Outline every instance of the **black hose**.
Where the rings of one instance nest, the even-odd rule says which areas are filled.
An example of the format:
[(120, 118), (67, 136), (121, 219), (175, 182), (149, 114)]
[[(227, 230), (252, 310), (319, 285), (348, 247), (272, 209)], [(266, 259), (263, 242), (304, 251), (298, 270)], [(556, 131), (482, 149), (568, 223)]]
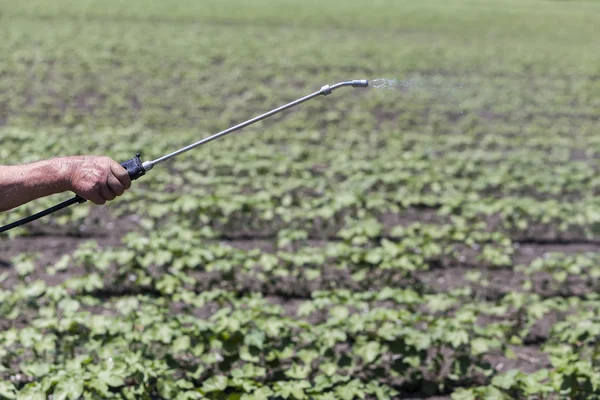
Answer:
[(45, 210), (33, 215), (27, 217), (20, 220), (7, 225), (0, 228), (0, 233), (2, 233), (17, 227), (21, 226), (50, 214), (68, 207), (74, 204), (86, 202), (87, 200), (79, 196), (75, 196), (69, 200), (63, 202)]

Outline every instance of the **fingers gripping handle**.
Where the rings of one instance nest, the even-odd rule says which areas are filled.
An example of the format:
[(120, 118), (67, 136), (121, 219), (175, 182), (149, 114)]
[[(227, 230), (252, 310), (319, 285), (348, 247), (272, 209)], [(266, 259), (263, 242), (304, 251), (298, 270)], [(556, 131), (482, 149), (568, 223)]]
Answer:
[[(145, 174), (146, 172), (142, 164), (140, 157), (140, 153), (137, 153), (135, 157), (121, 163), (121, 166), (126, 169), (128, 173), (131, 180), (136, 180)], [(73, 198), (79, 203), (83, 203), (87, 201), (87, 200), (78, 195)]]
[[(76, 196), (55, 206), (15, 222), (0, 228), (0, 233), (5, 232), (14, 228), (21, 226), (55, 212), (61, 210), (74, 204), (87, 202), (87, 200), (77, 195)], [(143, 167), (139, 152), (135, 157), (120, 164), (127, 170), (127, 171), (131, 180), (135, 180), (144, 175), (146, 171)]]

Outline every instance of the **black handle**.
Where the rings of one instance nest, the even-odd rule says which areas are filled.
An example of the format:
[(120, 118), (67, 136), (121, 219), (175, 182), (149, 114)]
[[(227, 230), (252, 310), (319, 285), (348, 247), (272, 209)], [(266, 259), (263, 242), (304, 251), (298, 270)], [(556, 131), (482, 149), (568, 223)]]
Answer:
[(140, 153), (137, 153), (135, 157), (131, 159), (121, 163), (121, 164), (127, 171), (131, 180), (136, 180), (145, 174), (146, 172), (142, 164), (140, 157)]
[[(77, 195), (70, 199), (45, 210), (7, 225), (0, 228), (0, 233), (2, 233), (17, 227), (21, 226), (50, 214), (68, 207), (74, 204), (87, 202), (87, 200)], [(139, 153), (137, 153), (135, 157), (120, 164), (127, 170), (127, 171), (131, 180), (135, 180), (146, 174), (142, 164)]]

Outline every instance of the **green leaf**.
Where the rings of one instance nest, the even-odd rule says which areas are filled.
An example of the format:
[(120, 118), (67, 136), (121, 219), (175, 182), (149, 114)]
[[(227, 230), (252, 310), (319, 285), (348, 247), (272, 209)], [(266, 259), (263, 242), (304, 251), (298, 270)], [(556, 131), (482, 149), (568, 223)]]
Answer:
[(186, 375), (191, 378), (195, 379), (199, 379), (205, 370), (205, 368), (204, 366), (200, 364), (197, 368), (195, 372), (191, 373), (192, 372), (187, 372)]
[(27, 384), (23, 389), (21, 389), (18, 393), (16, 397), (17, 400), (46, 400), (47, 398), (45, 391), (43, 389), (41, 384), (37, 382)]
[(196, 400), (205, 398), (201, 393), (195, 390), (189, 390), (191, 391), (179, 392), (175, 398), (175, 400)]
[(202, 391), (206, 393), (209, 392), (220, 392), (224, 391), (227, 387), (228, 379), (224, 376), (219, 375), (208, 379), (204, 383), (202, 387)]
[(14, 267), (17, 272), (19, 276), (23, 277), (30, 274), (30, 273), (34, 272), (35, 268), (35, 263), (31, 260), (27, 260), (14, 264)]
[(476, 356), (482, 354), (486, 353), (489, 349), (488, 342), (486, 339), (480, 338), (476, 338), (471, 341), (471, 354)]
[(253, 346), (261, 350), (264, 348), (265, 337), (265, 333), (255, 330), (253, 330), (244, 336), (244, 343), (248, 346)]
[(364, 269), (362, 269), (356, 272), (351, 275), (352, 280), (358, 282), (362, 281), (367, 278), (366, 277), (369, 271), (370, 270)]
[(322, 273), (319, 269), (316, 269), (308, 268), (304, 270), (304, 274), (306, 275), (307, 280), (312, 281), (313, 281), (321, 277)]
[(325, 347), (326, 348), (330, 348), (336, 345), (336, 343), (340, 342), (344, 342), (347, 338), (347, 333), (339, 329), (331, 329), (333, 330), (329, 330), (327, 335), (320, 340), (322, 340)]
[(318, 358), (319, 354), (317, 351), (313, 350), (308, 350), (304, 349), (306, 350), (300, 350), (297, 354), (298, 358), (305, 364), (310, 364), (317, 358)]
[(85, 283), (84, 287), (87, 292), (92, 292), (95, 290), (101, 289), (104, 287), (104, 283), (102, 279), (99, 274), (95, 273), (92, 274), (86, 277)]
[(487, 388), (485, 396), (486, 399), (495, 400), (510, 400), (511, 398), (512, 397), (506, 395), (500, 391), (500, 390), (494, 387), (487, 387)]
[(509, 347), (507, 347), (504, 352), (504, 356), (509, 359), (515, 359), (517, 358), (517, 354)]
[(16, 397), (16, 389), (14, 385), (12, 383), (8, 382), (0, 382), (0, 396), (2, 396), (9, 399), (15, 399)]
[(33, 283), (28, 285), (24, 292), (25, 296), (31, 298), (36, 298), (42, 295), (46, 290), (46, 286), (45, 282), (41, 280), (38, 280)]
[(474, 393), (473, 389), (465, 389), (459, 388), (459, 389), (452, 393), (451, 395), (451, 399), (454, 400), (477, 400), (477, 398)]
[(74, 400), (78, 399), (83, 393), (83, 382), (82, 378), (70, 377), (60, 381), (56, 386), (54, 390), (54, 400), (63, 400), (67, 399)]
[(260, 355), (260, 350), (254, 351), (250, 348), (248, 346), (244, 346), (240, 348), (239, 356), (240, 355), (241, 360), (248, 362), (258, 363), (260, 360), (259, 353)]
[(293, 364), (291, 368), (289, 368), (285, 371), (285, 375), (291, 378), (296, 379), (306, 379), (310, 373), (311, 369), (310, 365), (306, 365), (302, 366), (297, 364)]
[(54, 272), (67, 270), (68, 266), (71, 261), (71, 256), (69, 255), (64, 255), (51, 267)]
[(299, 316), (308, 316), (317, 310), (315, 304), (311, 301), (305, 301), (298, 307), (297, 314)]
[(174, 333), (173, 329), (169, 326), (166, 324), (161, 324), (156, 330), (156, 336), (155, 334), (156, 339), (160, 341), (165, 344), (167, 344), (171, 343), (172, 337)]
[(260, 377), (265, 376), (266, 372), (265, 368), (259, 367), (252, 364), (245, 364), (242, 368), (238, 368), (231, 370), (230, 375), (235, 378), (249, 378)]
[(513, 369), (506, 372), (500, 375), (496, 376), (492, 379), (492, 384), (500, 388), (507, 390), (511, 388), (518, 383), (518, 379), (521, 372), (518, 370)]
[(111, 371), (107, 370), (104, 370), (97, 374), (97, 379), (109, 386), (112, 387), (116, 387), (123, 386), (124, 384), (124, 380), (120, 377), (115, 374)]
[(352, 400), (357, 397), (361, 399), (365, 399), (365, 393), (363, 388), (363, 384), (359, 380), (355, 379), (346, 384), (337, 386), (335, 389), (335, 392), (341, 400)]
[(183, 389), (192, 389), (194, 388), (194, 384), (191, 382), (183, 379), (179, 379), (176, 383), (177, 387)]
[(270, 387), (263, 387), (258, 389), (253, 392), (254, 395), (266, 398), (274, 393), (273, 392)]
[(33, 363), (28, 365), (22, 364), (21, 365), (21, 370), (29, 375), (31, 375), (37, 377), (42, 377), (46, 375), (50, 372), (50, 366), (49, 364), (41, 363)]
[(173, 342), (172, 349), (174, 353), (184, 352), (186, 351), (190, 348), (191, 344), (190, 336), (184, 335), (179, 337)]
[(93, 387), (97, 393), (98, 392), (101, 395), (106, 397), (110, 395), (110, 393), (108, 385), (104, 382), (99, 380), (100, 379), (95, 378), (88, 382), (87, 381), (87, 385)]
[(274, 319), (270, 319), (265, 322), (264, 327), (264, 331), (268, 337), (275, 338), (279, 336), (281, 328), (283, 327), (283, 322)]
[(69, 298), (63, 298), (58, 304), (59, 309), (63, 311), (65, 315), (72, 315), (79, 310), (80, 306), (80, 302), (76, 300)]
[(274, 386), (277, 389), (274, 394), (281, 396), (285, 399), (292, 397), (297, 400), (300, 400), (308, 398), (304, 391), (304, 389), (310, 388), (311, 384), (306, 381), (295, 381), (289, 382), (286, 381), (282, 382), (276, 382)]
[(329, 311), (330, 315), (336, 319), (342, 320), (348, 317), (349, 315), (349, 311), (347, 307), (341, 306), (334, 306), (336, 307), (332, 307)]
[(382, 260), (382, 255), (380, 251), (373, 250), (373, 251), (368, 252), (365, 258), (365, 261), (371, 264), (375, 265), (379, 264)]
[(138, 309), (139, 309), (139, 300), (134, 297), (127, 297), (117, 301), (115, 308), (119, 313), (126, 316), (129, 315)]
[(367, 364), (373, 363), (377, 357), (381, 354), (381, 345), (379, 342), (371, 341), (364, 346), (358, 349), (357, 352), (358, 355), (363, 358), (364, 362)]
[(38, 340), (42, 340), (42, 334), (35, 329), (31, 327), (24, 327), (19, 333), (19, 339), (22, 345), (26, 348), (32, 348)]
[(455, 348), (456, 348), (463, 344), (467, 344), (469, 340), (469, 338), (468, 333), (464, 330), (460, 329), (455, 331), (451, 331), (447, 333), (447, 339), (450, 344)]
[(328, 363), (320, 364), (319, 368), (324, 374), (328, 376), (332, 376), (336, 374), (337, 370), (337, 366), (335, 363), (327, 362)]
[(168, 378), (164, 379), (162, 378), (158, 380), (157, 385), (158, 392), (163, 398), (170, 399), (175, 395), (178, 391), (177, 385), (174, 383), (172, 379)]

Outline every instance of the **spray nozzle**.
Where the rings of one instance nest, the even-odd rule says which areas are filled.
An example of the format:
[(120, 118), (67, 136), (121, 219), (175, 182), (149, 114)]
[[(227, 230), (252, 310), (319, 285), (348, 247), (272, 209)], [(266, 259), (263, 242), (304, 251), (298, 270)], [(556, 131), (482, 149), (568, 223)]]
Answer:
[(346, 86), (359, 87), (368, 87), (369, 83), (368, 84), (368, 80), (353, 80), (351, 81), (347, 81), (338, 83), (330, 86), (331, 85), (326, 85), (321, 88), (320, 93), (320, 94), (325, 95), (329, 95), (334, 90), (338, 88)]
[(353, 80), (352, 82), (352, 86), (355, 87), (368, 87), (369, 85), (369, 84), (368, 80)]

